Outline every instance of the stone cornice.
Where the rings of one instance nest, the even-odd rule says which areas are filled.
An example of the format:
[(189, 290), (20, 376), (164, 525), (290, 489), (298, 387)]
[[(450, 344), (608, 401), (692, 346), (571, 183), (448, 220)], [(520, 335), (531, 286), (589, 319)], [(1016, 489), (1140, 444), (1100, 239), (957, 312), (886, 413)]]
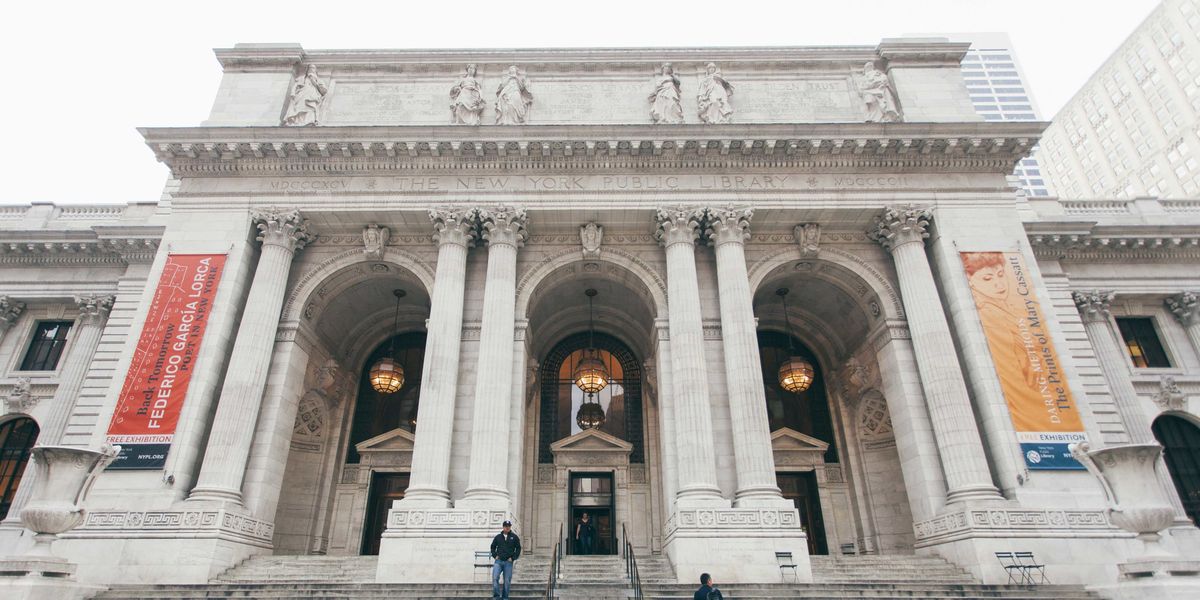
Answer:
[(1112, 225), (1098, 226), (1095, 222), (1070, 221), (1066, 222), (1039, 222), (1027, 223), (1025, 229), (1036, 257), (1073, 260), (1119, 260), (1192, 259), (1200, 258), (1200, 231), (1193, 225), (1132, 226)]
[(674, 169), (709, 168), (715, 165), (889, 169), (900, 167), (935, 167), (944, 171), (1009, 172), (1037, 141), (1045, 122), (965, 122), (961, 123), (888, 123), (617, 125), (431, 126), (141, 128), (141, 134), (158, 159), (170, 168), (175, 177), (251, 175), (340, 174), (385, 171), (434, 171), (450, 169), (502, 169), (514, 166), (551, 170), (663, 166)]
[(93, 231), (0, 230), (0, 264), (113, 265), (152, 261), (158, 249), (163, 231), (161, 226), (147, 227), (129, 227), (97, 228)]

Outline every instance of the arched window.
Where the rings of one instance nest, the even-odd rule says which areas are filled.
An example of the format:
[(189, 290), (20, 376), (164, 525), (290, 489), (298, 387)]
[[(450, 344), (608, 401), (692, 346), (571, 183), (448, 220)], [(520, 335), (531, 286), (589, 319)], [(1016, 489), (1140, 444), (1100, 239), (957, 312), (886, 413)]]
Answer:
[(31, 450), (39, 434), (39, 428), (33, 418), (21, 417), (0, 424), (0, 495), (0, 519), (6, 518), (29, 459)]
[[(825, 457), (825, 462), (836, 463), (838, 459), (829, 404), (825, 388), (825, 374), (812, 352), (798, 340), (792, 339), (790, 344), (787, 334), (771, 331), (759, 331), (758, 337), (770, 429), (774, 431), (786, 427), (816, 438), (829, 444)], [(814, 380), (808, 390), (797, 394), (786, 391), (779, 384), (778, 373), (779, 365), (793, 355), (806, 359), (814, 367)]]
[[(357, 401), (352, 422), (347, 461), (352, 464), (359, 462), (359, 455), (354, 445), (400, 427), (411, 432), (415, 430), (426, 338), (426, 334), (421, 331), (396, 335), (394, 349), (390, 340), (384, 342), (374, 350), (364, 365), (360, 377)], [(368, 375), (370, 368), (380, 359), (389, 355), (395, 359), (404, 370), (404, 383), (399, 391), (389, 394), (382, 394), (374, 390), (370, 383)]]
[[(551, 351), (543, 363), (540, 375), (542, 395), (539, 429), (539, 463), (553, 463), (553, 455), (549, 447), (553, 442), (581, 432), (574, 418), (586, 395), (574, 385), (572, 373), (588, 347), (589, 337), (588, 332), (567, 337)], [(596, 332), (594, 336), (594, 347), (607, 367), (611, 377), (610, 383), (596, 395), (596, 399), (605, 411), (606, 419), (600, 430), (631, 443), (634, 447), (629, 458), (632, 463), (644, 463), (641, 392), (641, 366), (631, 352), (622, 342), (611, 336)]]
[(1164, 446), (1164, 458), (1169, 472), (1178, 492), (1187, 516), (1200, 525), (1200, 428), (1183, 418), (1171, 415), (1162, 415), (1155, 420), (1152, 426), (1154, 437)]

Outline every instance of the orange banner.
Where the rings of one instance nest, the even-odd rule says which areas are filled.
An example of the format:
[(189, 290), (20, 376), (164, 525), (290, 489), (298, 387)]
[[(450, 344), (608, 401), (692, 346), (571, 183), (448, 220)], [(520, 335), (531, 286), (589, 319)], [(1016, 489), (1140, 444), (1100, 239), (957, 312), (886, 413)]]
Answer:
[(999, 252), (963, 252), (961, 256), (997, 373), (1027, 465), (1032, 469), (1083, 469), (1070, 455), (1067, 445), (1085, 440), (1084, 429), (1036, 294), (1020, 254)]
[(121, 452), (109, 469), (158, 469), (163, 467), (177, 424), (226, 258), (224, 254), (212, 255), (170, 254), (168, 258), (150, 307), (108, 431), (107, 442), (121, 446)]

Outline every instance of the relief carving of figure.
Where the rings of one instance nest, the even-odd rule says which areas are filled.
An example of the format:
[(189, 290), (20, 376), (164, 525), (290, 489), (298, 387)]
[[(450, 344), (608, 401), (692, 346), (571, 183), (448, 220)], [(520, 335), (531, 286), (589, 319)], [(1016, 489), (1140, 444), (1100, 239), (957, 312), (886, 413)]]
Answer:
[(309, 65), (304, 75), (297, 77), (292, 86), (287, 110), (281, 124), (289, 126), (313, 126), (318, 125), (319, 112), (328, 89), (324, 82), (318, 77), (315, 65)]
[(466, 67), (464, 75), (457, 81), (450, 91), (452, 119), (452, 124), (479, 125), (486, 103), (482, 95), (480, 82), (477, 78), (477, 65), (471, 64)]
[(529, 110), (533, 102), (533, 96), (528, 88), (528, 82), (523, 71), (514, 66), (510, 66), (497, 89), (495, 105), (496, 119), (496, 124), (524, 124), (527, 119)]
[(709, 63), (706, 67), (706, 74), (702, 79), (700, 84), (697, 98), (698, 104), (698, 115), (702, 122), (709, 123), (730, 123), (734, 110), (731, 103), (731, 97), (733, 93), (733, 86), (728, 83), (715, 63)]
[(656, 79), (655, 88), (648, 98), (651, 104), (650, 113), (653, 123), (683, 123), (684, 119), (681, 103), (681, 84), (670, 63), (666, 63), (661, 66), (660, 74)]
[(890, 80), (887, 75), (876, 68), (873, 62), (867, 62), (864, 66), (863, 72), (858, 78), (859, 90), (866, 110), (865, 122), (898, 122), (902, 120), (895, 91)]

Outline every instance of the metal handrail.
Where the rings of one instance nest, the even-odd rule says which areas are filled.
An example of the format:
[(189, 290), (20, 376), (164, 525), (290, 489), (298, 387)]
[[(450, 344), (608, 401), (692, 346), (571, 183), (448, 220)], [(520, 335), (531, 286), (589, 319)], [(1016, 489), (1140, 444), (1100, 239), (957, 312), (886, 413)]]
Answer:
[(625, 523), (623, 521), (622, 526), (622, 551), (625, 557), (626, 569), (632, 591), (632, 598), (635, 600), (644, 600), (639, 570), (636, 562), (636, 558), (632, 543), (630, 542)]
[(562, 553), (563, 523), (560, 522), (560, 526), (558, 538), (553, 549), (551, 557), (552, 561), (550, 566), (547, 584), (544, 597), (547, 600), (553, 599), (555, 595), (559, 576), (560, 562)]

